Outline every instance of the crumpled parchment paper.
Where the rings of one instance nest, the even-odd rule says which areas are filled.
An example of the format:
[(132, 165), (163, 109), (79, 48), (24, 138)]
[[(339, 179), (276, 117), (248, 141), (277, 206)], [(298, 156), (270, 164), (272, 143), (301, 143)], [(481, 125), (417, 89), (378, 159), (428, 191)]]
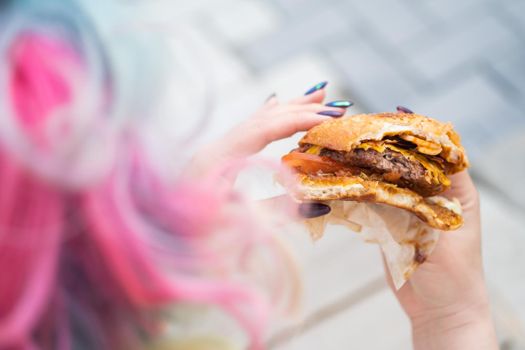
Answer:
[(382, 204), (364, 203), (349, 201), (328, 201), (323, 203), (330, 205), (332, 209), (329, 214), (321, 217), (305, 220), (305, 224), (310, 232), (312, 239), (316, 240), (322, 237), (328, 224), (342, 225), (357, 233), (365, 242), (379, 244), (383, 253), (395, 287), (397, 289), (401, 288), (420, 264), (424, 262), (437, 244), (439, 232), (423, 222), (410, 212)]

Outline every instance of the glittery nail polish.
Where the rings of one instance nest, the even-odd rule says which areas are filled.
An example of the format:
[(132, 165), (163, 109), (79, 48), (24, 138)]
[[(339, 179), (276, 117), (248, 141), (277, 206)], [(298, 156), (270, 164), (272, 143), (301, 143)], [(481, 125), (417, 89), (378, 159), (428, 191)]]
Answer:
[(331, 117), (340, 117), (344, 115), (344, 112), (334, 111), (322, 111), (317, 114)]
[(324, 88), (325, 88), (328, 83), (327, 81), (324, 81), (317, 84), (310, 89), (304, 94), (307, 95), (308, 95), (313, 93)]
[(397, 106), (396, 109), (398, 112), (411, 114), (415, 113), (413, 111), (405, 107), (401, 106)]
[(326, 104), (326, 106), (333, 107), (347, 108), (353, 105), (354, 104), (352, 101), (344, 100), (340, 100), (336, 101), (333, 101)]
[(314, 203), (300, 203), (298, 211), (300, 216), (304, 218), (313, 218), (322, 216), (328, 214), (331, 210), (330, 206), (327, 205), (322, 203), (318, 203), (312, 202)]

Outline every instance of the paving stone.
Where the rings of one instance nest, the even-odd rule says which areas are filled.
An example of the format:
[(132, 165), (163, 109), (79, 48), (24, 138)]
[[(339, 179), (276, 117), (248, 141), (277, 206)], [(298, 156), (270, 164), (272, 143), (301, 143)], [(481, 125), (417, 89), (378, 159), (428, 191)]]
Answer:
[(522, 39), (525, 32), (525, 24), (523, 20), (523, 16), (525, 13), (525, 2), (518, 0), (510, 0), (502, 2), (500, 1), (495, 1), (494, 5), (503, 9), (514, 19), (513, 23), (514, 23), (521, 28)]
[[(344, 94), (344, 78), (337, 69), (329, 64), (321, 53), (315, 53), (310, 52), (300, 55), (295, 55), (290, 58), (280, 62), (263, 71), (258, 77), (258, 83), (266, 87), (269, 92), (276, 92), (279, 98), (284, 101), (298, 96), (302, 94), (311, 87), (321, 81), (328, 81), (327, 87), (325, 88), (327, 101), (352, 97)], [(350, 110), (354, 110), (353, 106)]]
[(293, 18), (281, 26), (276, 33), (264, 37), (259, 40), (241, 48), (240, 52), (245, 59), (256, 69), (262, 69), (292, 55), (305, 52), (313, 49), (315, 45), (332, 36), (348, 31), (348, 24), (337, 10), (329, 8), (323, 9), (308, 16), (297, 19)]
[(356, 11), (359, 15), (360, 21), (366, 21), (367, 25), (380, 33), (383, 38), (390, 44), (395, 45), (405, 41), (425, 29), (425, 24), (426, 18), (421, 18), (417, 12), (406, 1), (398, 0), (389, 1), (388, 4), (381, 0), (373, 0), (369, 1), (362, 1), (346, 2), (348, 11)]
[[(503, 24), (492, 17), (486, 16), (464, 24), (462, 30), (445, 32), (441, 37), (431, 37), (424, 48), (408, 58), (423, 76), (432, 81), (441, 77), (446, 73), (451, 71), (459, 66), (466, 66), (467, 71), (469, 65), (474, 65), (480, 58), (492, 57), (491, 53), (496, 53), (509, 42), (519, 46), (519, 42), (515, 37)], [(453, 73), (458, 74), (457, 70)]]
[(310, 254), (305, 263), (305, 298), (306, 314), (332, 301), (356, 290), (367, 283), (383, 275), (383, 269), (379, 249), (376, 245), (364, 243), (357, 234), (339, 226), (330, 226), (326, 232), (324, 238), (314, 243)]
[(307, 15), (320, 10), (324, 8), (329, 7), (334, 3), (334, 0), (327, 0), (323, 1), (313, 0), (268, 0), (268, 2), (274, 3), (283, 13), (289, 17), (294, 18), (301, 16)]
[(520, 128), (516, 128), (514, 132), (507, 134), (505, 138), (488, 149), (484, 154), (483, 161), (478, 164), (479, 169), (487, 180), (494, 184), (495, 187), (502, 191), (516, 203), (520, 204), (523, 211), (520, 216), (525, 220), (525, 184), (523, 181), (523, 174), (525, 174), (525, 128)]
[(491, 66), (507, 80), (517, 92), (516, 98), (521, 98), (521, 100), (525, 100), (523, 97), (525, 96), (525, 47), (521, 50), (514, 47), (509, 47), (508, 49), (502, 52), (502, 58), (493, 63)]
[[(461, 1), (447, 0), (440, 1), (428, 0), (422, 0), (421, 3), (425, 6), (434, 14), (440, 17), (441, 20), (447, 20), (453, 18), (459, 14), (467, 14), (477, 7), (482, 6), (488, 1), (486, 0), (465, 0)], [(411, 0), (415, 2), (419, 0)]]
[(227, 39), (229, 43), (237, 46), (257, 41), (259, 37), (269, 33), (279, 26), (280, 17), (274, 8), (263, 2), (251, 0), (249, 1), (237, 1), (229, 6), (222, 7), (207, 16), (211, 27), (219, 31), (222, 36)]
[[(227, 89), (229, 85), (235, 84), (245, 80), (250, 76), (250, 72), (245, 63), (226, 47), (219, 42), (216, 42), (209, 32), (200, 26), (194, 26), (190, 27), (185, 27), (184, 32), (186, 36), (184, 41), (178, 40), (175, 36), (172, 46), (175, 57), (180, 56), (187, 57), (193, 55), (190, 63), (194, 64), (191, 71), (200, 78), (205, 78), (208, 86), (215, 88), (217, 93)], [(187, 55), (182, 55), (183, 50)]]
[(343, 48), (335, 49), (329, 54), (341, 75), (340, 80), (344, 82), (348, 87), (347, 89), (355, 94), (355, 99), (361, 101), (365, 107), (371, 111), (381, 111), (392, 110), (415, 93), (414, 89), (411, 85), (401, 73), (389, 64), (388, 58), (379, 54), (366, 43), (361, 42), (357, 42), (352, 45)]
[(467, 80), (438, 92), (434, 95), (425, 95), (417, 96), (409, 102), (408, 107), (423, 114), (431, 116), (444, 121), (451, 121), (462, 135), (462, 139), (469, 153), (473, 159), (481, 156), (500, 138), (516, 128), (525, 127), (525, 119), (517, 108), (509, 104), (487, 80), (480, 76), (474, 76)]
[(227, 6), (231, 3), (240, 0), (222, 0), (218, 1), (214, 0), (194, 0), (190, 1), (176, 0), (157, 0), (153, 1), (121, 1), (128, 3), (130, 9), (138, 10), (141, 15), (141, 20), (153, 19), (157, 22), (174, 21), (180, 21), (197, 20), (196, 16), (200, 13), (208, 11), (212, 12), (223, 6)]
[(320, 349), (329, 350), (352, 349), (379, 349), (383, 350), (411, 349), (410, 325), (408, 320), (401, 309), (392, 293), (385, 287), (382, 292), (373, 295), (368, 299), (352, 308), (343, 311), (304, 334), (298, 334), (288, 342), (274, 349), (279, 350)]
[[(494, 292), (496, 302), (500, 299), (504, 300), (509, 306), (505, 308), (509, 318), (522, 320), (520, 327), (523, 336), (525, 317), (525, 305), (522, 300), (525, 293), (525, 271), (523, 267), (525, 263), (525, 258), (522, 247), (525, 243), (525, 218), (523, 210), (508, 204), (493, 191), (488, 191), (481, 188), (481, 200), (483, 236), (483, 249), (485, 270), (488, 283)], [(503, 177), (500, 181), (507, 181)], [(504, 172), (499, 172), (505, 177)]]

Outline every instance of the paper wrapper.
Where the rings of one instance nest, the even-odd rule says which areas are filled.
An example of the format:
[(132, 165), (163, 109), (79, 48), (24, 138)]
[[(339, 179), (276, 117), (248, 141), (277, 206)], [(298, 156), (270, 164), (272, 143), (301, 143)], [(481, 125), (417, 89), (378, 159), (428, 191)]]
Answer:
[(358, 233), (365, 242), (379, 244), (382, 250), (395, 287), (398, 290), (410, 277), (420, 264), (424, 262), (434, 248), (438, 240), (439, 232), (427, 225), (409, 212), (393, 207), (381, 204), (363, 203), (348, 201), (330, 201), (324, 203), (328, 204), (332, 209), (329, 214), (318, 218), (304, 220), (313, 239), (317, 240), (323, 236), (327, 224), (343, 225)]

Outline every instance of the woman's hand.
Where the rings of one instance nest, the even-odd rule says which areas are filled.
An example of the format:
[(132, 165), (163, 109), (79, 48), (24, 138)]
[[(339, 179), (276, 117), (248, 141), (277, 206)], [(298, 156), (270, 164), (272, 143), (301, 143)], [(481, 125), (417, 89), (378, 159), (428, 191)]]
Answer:
[(445, 196), (458, 198), (462, 205), (465, 225), (457, 231), (442, 233), (434, 251), (400, 290), (394, 291), (401, 305), (411, 320), (415, 349), (498, 349), (483, 272), (481, 253), (481, 235), (479, 201), (478, 193), (468, 173), (465, 171), (452, 177), (452, 187)]
[[(299, 97), (287, 103), (279, 103), (275, 95), (270, 96), (266, 102), (255, 114), (245, 121), (232, 129), (222, 138), (204, 147), (196, 154), (188, 167), (185, 175), (193, 177), (205, 175), (218, 166), (231, 161), (248, 157), (255, 154), (272, 142), (289, 137), (298, 132), (308, 130), (316, 125), (333, 117), (342, 117), (345, 113), (345, 109), (354, 104), (349, 101), (336, 101), (326, 104), (322, 104), (325, 97), (325, 90), (326, 82), (322, 82), (309, 89), (304, 96)], [(309, 218), (325, 215), (330, 212), (330, 207), (320, 203), (303, 203), (298, 206), (297, 211), (299, 216)], [(275, 206), (280, 202), (286, 202), (288, 207), (290, 201), (285, 195), (264, 201), (260, 204)], [(235, 178), (228, 178), (228, 182), (233, 182)]]
[[(271, 96), (261, 108), (247, 120), (231, 129), (225, 136), (201, 149), (194, 157), (189, 168), (189, 174), (193, 176), (204, 175), (217, 166), (229, 161), (248, 157), (260, 151), (270, 143), (285, 138), (289, 137), (298, 132), (307, 130), (332, 117), (340, 117), (344, 115), (346, 108), (332, 107), (322, 104), (325, 97), (325, 89), (326, 83), (320, 83), (315, 86), (304, 95), (287, 103), (279, 103), (275, 96)], [(337, 101), (346, 103), (348, 108), (352, 103), (348, 101)]]

